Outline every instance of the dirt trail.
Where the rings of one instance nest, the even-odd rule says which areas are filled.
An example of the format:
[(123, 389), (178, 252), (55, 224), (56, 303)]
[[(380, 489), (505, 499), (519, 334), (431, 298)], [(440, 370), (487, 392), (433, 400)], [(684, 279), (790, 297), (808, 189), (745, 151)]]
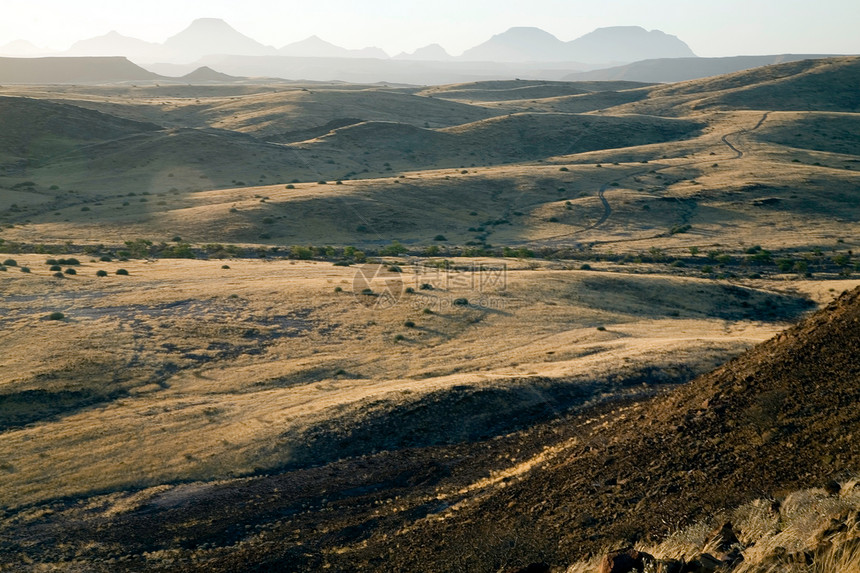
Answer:
[[(564, 239), (598, 228), (607, 222), (612, 214), (612, 207), (605, 195), (607, 190), (612, 186), (611, 182), (602, 185), (599, 189), (597, 195), (603, 206), (604, 211), (601, 217), (593, 223), (579, 230), (534, 242), (543, 245), (557, 245)], [(728, 137), (737, 136), (754, 131), (761, 127), (767, 119), (770, 112), (766, 112), (754, 127), (750, 129), (744, 129), (721, 136), (721, 141), (737, 155), (727, 160), (733, 161), (743, 158), (746, 153), (729, 141)], [(681, 164), (665, 166), (657, 169), (643, 169), (625, 175), (622, 179), (626, 179), (643, 175), (652, 171), (656, 173), (670, 169), (674, 169), (704, 164), (710, 160), (699, 160)], [(601, 241), (601, 243), (616, 242), (629, 242), (631, 238), (617, 241)], [(659, 238), (665, 235), (664, 232), (649, 238)], [(633, 240), (643, 240), (641, 237)]]

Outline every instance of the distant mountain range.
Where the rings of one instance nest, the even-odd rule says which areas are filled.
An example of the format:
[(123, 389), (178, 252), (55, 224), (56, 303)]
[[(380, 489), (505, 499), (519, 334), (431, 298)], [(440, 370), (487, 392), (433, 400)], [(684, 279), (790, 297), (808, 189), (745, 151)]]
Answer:
[(649, 32), (639, 26), (601, 28), (570, 42), (565, 42), (538, 28), (517, 27), (493, 37), (488, 41), (465, 52), (460, 58), (471, 61), (525, 62), (550, 62), (563, 61), (590, 64), (617, 62), (631, 62), (645, 59), (664, 58), (696, 57), (688, 45), (674, 36), (655, 30)]
[(247, 77), (296, 80), (425, 85), (448, 84), (487, 80), (624, 80), (653, 83), (682, 81), (744, 70), (770, 64), (829, 56), (819, 55), (785, 55), (697, 58), (688, 45), (674, 36), (633, 26), (601, 28), (567, 43), (536, 27), (514, 27), (455, 57), (437, 43), (391, 57), (379, 48), (346, 49), (314, 36), (278, 48), (265, 45), (241, 33), (220, 19), (206, 18), (194, 20), (189, 27), (161, 43), (148, 42), (114, 32), (77, 42), (66, 53), (52, 54), (22, 39), (0, 47), (0, 54), (17, 57), (0, 59), (0, 83), (106, 83), (126, 81), (174, 81), (204, 83), (247, 81)]
[[(638, 26), (602, 28), (568, 43), (538, 28), (516, 27), (495, 36), (457, 57), (452, 56), (436, 43), (426, 46), (410, 54), (403, 53), (393, 58), (399, 60), (518, 63), (531, 62), (570, 62), (582, 65), (627, 63), (650, 58), (694, 57), (692, 50), (678, 38), (656, 30), (649, 32)], [(206, 56), (219, 55), (244, 56), (267, 56), (390, 59), (389, 55), (380, 48), (371, 47), (358, 50), (342, 48), (315, 36), (276, 49), (265, 45), (237, 31), (222, 19), (202, 18), (193, 21), (189, 27), (159, 44), (125, 36), (113, 31), (104, 35), (79, 41), (63, 54), (51, 54), (22, 40), (0, 47), (0, 56), (66, 55), (71, 56), (124, 56), (140, 64), (166, 63), (191, 64)]]

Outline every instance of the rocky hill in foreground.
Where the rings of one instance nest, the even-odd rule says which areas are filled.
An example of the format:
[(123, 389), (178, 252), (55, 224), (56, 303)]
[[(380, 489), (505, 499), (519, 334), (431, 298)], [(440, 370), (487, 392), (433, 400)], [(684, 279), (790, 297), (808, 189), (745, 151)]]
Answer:
[(562, 565), (618, 542), (657, 539), (683, 525), (759, 498), (778, 499), (792, 491), (850, 476), (860, 468), (857, 436), (860, 431), (860, 361), (860, 289), (853, 290), (789, 330), (722, 367), (665, 396), (579, 421), (572, 431), (576, 443), (553, 461), (473, 504), (464, 504), (453, 518), (424, 521), (390, 541), (399, 569), (445, 570), (444, 564), (458, 561), (471, 539), (497, 540), (500, 545), (481, 556), (488, 571), (504, 546), (516, 538), (525, 550), (519, 558), (525, 563), (543, 560)]

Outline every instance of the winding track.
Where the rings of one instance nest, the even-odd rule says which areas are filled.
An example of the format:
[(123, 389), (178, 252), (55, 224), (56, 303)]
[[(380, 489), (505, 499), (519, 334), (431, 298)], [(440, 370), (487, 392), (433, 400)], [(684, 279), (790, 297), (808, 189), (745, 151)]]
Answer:
[[(603, 206), (604, 212), (602, 216), (595, 222), (579, 230), (549, 239), (549, 240), (565, 238), (591, 230), (598, 228), (606, 222), (612, 215), (612, 209), (610, 204), (605, 195), (611, 184), (606, 182), (599, 189), (597, 195)], [(736, 136), (755, 131), (761, 127), (767, 119), (771, 112), (766, 112), (752, 129), (744, 129), (734, 132), (722, 136), (721, 141), (737, 155), (727, 160), (738, 160), (745, 156), (745, 152), (740, 149), (730, 142), (728, 138), (732, 136)], [(682, 167), (687, 167), (709, 162), (709, 160), (702, 160), (682, 164), (667, 166), (653, 171), (657, 172)], [(647, 173), (652, 170), (644, 169), (629, 174), (624, 177), (625, 179)], [(654, 237), (655, 238), (663, 235), (662, 233)], [(546, 239), (538, 242), (545, 243)]]

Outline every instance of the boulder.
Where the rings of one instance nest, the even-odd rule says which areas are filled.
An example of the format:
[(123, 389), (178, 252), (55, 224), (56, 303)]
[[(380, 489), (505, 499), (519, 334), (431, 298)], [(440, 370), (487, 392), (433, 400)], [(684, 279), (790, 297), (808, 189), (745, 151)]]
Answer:
[(632, 548), (622, 550), (609, 553), (601, 561), (598, 573), (630, 573), (634, 571), (643, 572), (647, 564), (652, 564), (656, 561), (650, 554), (638, 551)]

